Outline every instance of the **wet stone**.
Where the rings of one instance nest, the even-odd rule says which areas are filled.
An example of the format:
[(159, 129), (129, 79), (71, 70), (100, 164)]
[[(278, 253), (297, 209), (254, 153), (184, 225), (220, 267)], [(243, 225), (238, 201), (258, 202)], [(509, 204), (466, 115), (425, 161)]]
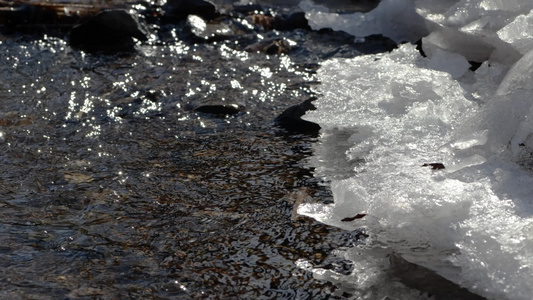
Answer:
[(177, 20), (175, 21), (183, 20), (190, 15), (195, 15), (201, 17), (202, 19), (209, 20), (213, 19), (219, 16), (215, 6), (211, 3), (207, 1), (199, 0), (168, 0), (163, 7), (164, 13), (165, 11), (164, 17), (168, 20)]
[(334, 12), (343, 13), (366, 12), (370, 11), (375, 8), (379, 4), (380, 0), (359, 0), (355, 1), (333, 0), (313, 0), (313, 3), (327, 7), (330, 11)]
[(297, 12), (289, 15), (275, 18), (273, 24), (273, 29), (280, 30), (290, 30), (299, 29), (312, 30), (308, 23), (307, 19), (305, 17), (305, 13), (301, 12)]
[(189, 15), (187, 18), (185, 31), (190, 31), (192, 40), (198, 42), (210, 42), (221, 41), (236, 38), (240, 30), (241, 29), (236, 28), (234, 20), (228, 19), (217, 22), (207, 22), (198, 16), (194, 15)]
[(40, 26), (45, 25), (49, 26), (46, 30), (50, 30), (50, 27), (65, 27), (72, 26), (84, 19), (99, 12), (102, 8), (97, 5), (86, 5), (63, 3), (35, 2), (23, 1), (2, 1), (0, 4), (0, 26), (5, 27), (16, 28), (22, 31), (30, 32), (36, 29)]
[(268, 54), (280, 54), (284, 53), (286, 54), (291, 51), (291, 47), (287, 41), (283, 39), (275, 39), (273, 40), (266, 40), (262, 41), (246, 46), (244, 50), (250, 52), (262, 52)]
[(204, 104), (206, 105), (201, 105), (193, 108), (193, 111), (203, 113), (210, 114), (215, 116), (222, 117), (231, 115), (235, 115), (239, 113), (245, 109), (243, 107), (236, 104)]
[(108, 10), (97, 14), (84, 23), (73, 27), (70, 33), (69, 38), (70, 45), (92, 52), (113, 52), (133, 50), (135, 43), (133, 39), (134, 38), (140, 41), (147, 41), (147, 32), (140, 24), (138, 18), (133, 16), (124, 10)]
[(254, 14), (250, 16), (250, 18), (251, 22), (262, 27), (266, 30), (271, 30), (274, 22), (275, 18), (271, 16), (263, 14)]

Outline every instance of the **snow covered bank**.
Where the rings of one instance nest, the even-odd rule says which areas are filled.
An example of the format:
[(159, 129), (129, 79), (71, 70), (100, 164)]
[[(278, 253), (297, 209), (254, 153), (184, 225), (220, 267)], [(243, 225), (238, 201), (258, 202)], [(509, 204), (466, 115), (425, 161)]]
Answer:
[[(307, 114), (306, 119), (321, 124), (323, 144), (318, 145), (314, 162), (318, 173), (338, 164), (339, 157), (353, 166), (353, 173), (348, 178), (331, 180), (335, 203), (330, 205), (310, 204), (300, 207), (299, 212), (325, 223), (348, 229), (367, 227), (371, 234), (367, 246), (351, 248), (339, 255), (356, 262), (354, 274), (344, 279), (363, 290), (379, 285), (388, 268), (387, 253), (395, 253), (412, 262), (430, 268), (446, 278), (490, 299), (530, 299), (533, 294), (533, 207), (533, 176), (531, 172), (533, 147), (533, 39), (533, 2), (487, 0), (433, 1), (383, 0), (373, 12), (340, 16), (306, 1), (301, 4), (314, 28), (327, 27), (346, 31), (360, 37), (381, 32), (397, 41), (422, 39), (425, 58), (411, 44), (405, 44), (393, 53), (327, 61), (319, 70), (321, 98), (315, 102), (318, 109)], [(333, 155), (337, 142), (351, 145), (347, 151)], [(471, 71), (469, 61), (483, 63), (475, 71)], [(431, 163), (443, 164), (445, 169), (432, 167)], [(358, 214), (366, 216), (351, 221)], [(337, 135), (339, 130), (350, 135)], [(335, 178), (334, 174), (322, 174)]]

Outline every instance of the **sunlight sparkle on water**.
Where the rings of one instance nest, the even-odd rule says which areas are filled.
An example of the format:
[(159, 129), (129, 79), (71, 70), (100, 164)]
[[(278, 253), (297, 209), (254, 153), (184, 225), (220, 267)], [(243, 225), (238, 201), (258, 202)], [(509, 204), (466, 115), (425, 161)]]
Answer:
[(225, 45), (221, 45), (219, 50), (222, 57), (227, 58), (235, 58), (240, 60), (243, 62), (247, 61), (249, 59), (249, 55), (247, 52), (234, 50)]
[(237, 89), (243, 89), (240, 83), (238, 82), (240, 81), (238, 81), (234, 79), (235, 80), (231, 80), (231, 83), (230, 81), (232, 88)]

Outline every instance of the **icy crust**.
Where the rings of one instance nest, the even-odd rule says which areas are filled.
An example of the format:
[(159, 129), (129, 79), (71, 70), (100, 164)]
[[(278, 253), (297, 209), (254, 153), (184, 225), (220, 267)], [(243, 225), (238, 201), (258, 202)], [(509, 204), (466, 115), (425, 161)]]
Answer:
[[(306, 1), (301, 4), (314, 29), (326, 27), (346, 31), (360, 37), (381, 32), (397, 41), (422, 39), (424, 58), (410, 44), (388, 54), (333, 60), (324, 63), (319, 72), (321, 97), (316, 103), (318, 110), (308, 113), (306, 119), (319, 123), (323, 129), (312, 162), (318, 175), (330, 180), (335, 202), (330, 205), (308, 204), (300, 207), (299, 212), (331, 225), (347, 229), (367, 227), (371, 234), (365, 245), (338, 252), (338, 256), (355, 262), (353, 274), (344, 277), (336, 274), (327, 277), (357, 287), (361, 298), (375, 299), (384, 296), (374, 291), (396, 290), (396, 286), (385, 279), (393, 267), (386, 256), (394, 253), (413, 263), (427, 267), (454, 282), (490, 299), (531, 299), (533, 276), (533, 109), (533, 0), (383, 0), (375, 10), (366, 14), (339, 15)], [(468, 61), (483, 63), (474, 73)], [(430, 163), (442, 163), (446, 168), (432, 169)], [(320, 278), (326, 276), (323, 270), (315, 269), (315, 275)], [(411, 17), (414, 10), (420, 17)], [(410, 297), (405, 290), (401, 295)]]
[(331, 12), (324, 6), (316, 5), (310, 0), (300, 2), (300, 6), (305, 12), (310, 25), (313, 29), (330, 28), (340, 31), (344, 31), (360, 38), (375, 34), (381, 34), (390, 38), (398, 43), (405, 42), (415, 42), (423, 38), (423, 50), (431, 58), (438, 49), (463, 55), (467, 60), (481, 62), (488, 60), (511, 64), (515, 62), (531, 48), (532, 42), (529, 35), (533, 28), (533, 1), (525, 0), (382, 0), (375, 9), (367, 13), (340, 14)]
[[(431, 59), (423, 58), (413, 46), (405, 44), (390, 54), (331, 60), (323, 64), (319, 72), (321, 98), (316, 102), (317, 110), (308, 113), (305, 118), (321, 125), (328, 142), (336, 142), (329, 136), (341, 129), (352, 134), (337, 142), (353, 145), (343, 153), (336, 153), (349, 164), (355, 162), (353, 175), (346, 179), (331, 181), (335, 202), (329, 205), (307, 204), (297, 211), (327, 224), (353, 230), (365, 226), (373, 233), (366, 249), (353, 248), (342, 255), (356, 262), (354, 276), (359, 287), (364, 289), (377, 285), (389, 266), (385, 255), (376, 254), (376, 249), (397, 253), (410, 261), (429, 268), (445, 277), (490, 299), (530, 299), (533, 294), (533, 204), (533, 176), (519, 164), (533, 147), (533, 127), (531, 102), (533, 85), (533, 54), (527, 54), (503, 77), (508, 66), (483, 64), (475, 73), (466, 70), (460, 82), (454, 79), (448, 72), (438, 71)], [(318, 171), (329, 163), (328, 157), (322, 156), (314, 159)], [(446, 169), (432, 169), (429, 163), (443, 163)], [(320, 153), (327, 153), (328, 145), (322, 143)], [(346, 221), (359, 214), (367, 214), (360, 219)]]
[(424, 52), (430, 57), (438, 49), (461, 54), (471, 61), (482, 62), (488, 60), (511, 64), (517, 61), (527, 50), (527, 43), (524, 39), (524, 30), (530, 28), (529, 18), (524, 18), (522, 14), (527, 13), (533, 8), (533, 2), (526, 0), (507, 1), (493, 0), (463, 0), (448, 6), (438, 14), (426, 0), (415, 0), (416, 12), (426, 19), (426, 25), (431, 33), (422, 39)]
[(367, 13), (359, 13), (347, 14), (331, 13), (326, 7), (319, 5), (315, 5), (311, 0), (305, 0), (300, 3), (300, 8), (305, 11), (309, 24), (313, 29), (330, 28), (337, 31), (343, 31), (351, 34), (357, 37), (364, 37), (375, 34), (383, 34), (398, 43), (405, 42), (415, 42), (423, 36), (425, 36), (428, 32), (423, 20), (415, 11), (413, 2), (410, 0), (384, 0), (373, 10)]

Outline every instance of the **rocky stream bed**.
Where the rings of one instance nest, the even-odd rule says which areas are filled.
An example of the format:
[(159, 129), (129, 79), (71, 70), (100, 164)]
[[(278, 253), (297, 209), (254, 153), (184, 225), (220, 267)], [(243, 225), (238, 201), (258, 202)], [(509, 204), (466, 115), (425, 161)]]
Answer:
[[(46, 3), (2, 1), (0, 9), (0, 165), (0, 269), (0, 298), (9, 299), (318, 299), (350, 297), (350, 289), (313, 278), (313, 274), (297, 265), (300, 261), (348, 275), (351, 271), (351, 262), (336, 258), (332, 250), (362, 242), (366, 234), (360, 231), (348, 232), (296, 215), (295, 206), (305, 201), (331, 202), (328, 188), (306, 163), (317, 133), (316, 125), (298, 123), (301, 112), (294, 108), (283, 120), (274, 120), (288, 108), (314, 97), (315, 72), (321, 61), (333, 57), (347, 57), (390, 50), (395, 46), (390, 40), (377, 36), (356, 43), (353, 36), (340, 32), (310, 30), (296, 6), (282, 5), (274, 1), (251, 4), (222, 3), (215, 10), (209, 2), (189, 1), (111, 3)], [(104, 8), (135, 16), (134, 22), (73, 29), (95, 22), (95, 15)], [(360, 9), (362, 4), (354, 1), (353, 7)]]

